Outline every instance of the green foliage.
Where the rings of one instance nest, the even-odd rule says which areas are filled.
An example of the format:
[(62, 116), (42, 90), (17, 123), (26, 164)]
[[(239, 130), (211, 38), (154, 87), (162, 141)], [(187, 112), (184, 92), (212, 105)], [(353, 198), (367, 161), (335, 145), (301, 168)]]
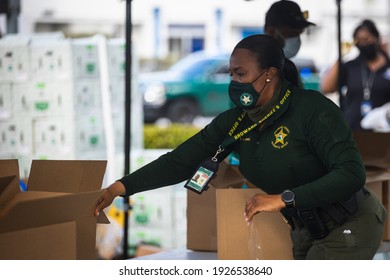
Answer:
[(160, 127), (155, 125), (145, 124), (144, 127), (144, 149), (173, 149), (186, 140), (195, 134), (200, 131), (200, 128), (191, 125), (175, 124), (170, 125), (166, 127)]

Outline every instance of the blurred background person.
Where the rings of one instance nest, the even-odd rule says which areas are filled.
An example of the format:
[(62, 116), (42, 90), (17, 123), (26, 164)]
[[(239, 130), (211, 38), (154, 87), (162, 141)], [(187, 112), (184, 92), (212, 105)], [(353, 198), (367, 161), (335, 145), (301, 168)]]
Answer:
[(390, 102), (390, 61), (388, 56), (382, 45), (380, 34), (373, 20), (365, 19), (356, 27), (353, 33), (353, 42), (359, 51), (359, 55), (354, 59), (341, 63), (341, 71), (339, 74), (339, 63), (337, 62), (328, 70), (326, 71), (321, 79), (321, 91), (326, 94), (335, 92), (341, 90), (339, 104), (346, 118), (348, 123), (353, 130), (365, 130), (361, 125), (361, 120), (373, 109)]
[(307, 21), (309, 13), (306, 11), (302, 12), (298, 4), (292, 1), (286, 1), (282, 0), (272, 4), (266, 13), (264, 29), (265, 33), (277, 39), (283, 49), (286, 58), (290, 59), (298, 54), (301, 44), (301, 40), (300, 36), (308, 26), (315, 25), (314, 23)]

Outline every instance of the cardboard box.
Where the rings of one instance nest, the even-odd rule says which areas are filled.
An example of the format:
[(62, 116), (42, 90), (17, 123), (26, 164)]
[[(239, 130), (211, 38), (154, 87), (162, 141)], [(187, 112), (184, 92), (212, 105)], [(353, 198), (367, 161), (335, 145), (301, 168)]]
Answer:
[(106, 165), (106, 161), (57, 161), (33, 160), (26, 193), (21, 192), (19, 186), (19, 172), (17, 160), (0, 160), (0, 259), (96, 259), (96, 223), (110, 223), (103, 212), (97, 219), (94, 215), (94, 210), (97, 200), (101, 193), (101, 187)]
[(385, 228), (384, 233), (383, 240), (388, 241), (390, 241), (390, 180), (389, 180), (383, 183), (383, 195), (382, 202), (387, 210), (388, 211), (388, 215), (385, 224)]
[(255, 187), (242, 176), (237, 167), (221, 162), (216, 178), (210, 184), (210, 188), (200, 196), (188, 190), (187, 211), (187, 249), (206, 251), (218, 251), (218, 259), (292, 259), (292, 246), (288, 227), (280, 213), (263, 213), (256, 215), (252, 225), (248, 226), (245, 221), (243, 214), (246, 201), (253, 195), (262, 191)]
[(363, 159), (366, 166), (371, 167), (376, 167), (385, 169), (390, 170), (390, 133), (371, 132), (365, 131), (357, 131), (352, 134), (361, 153)]
[(241, 187), (244, 182), (244, 179), (241, 175), (236, 166), (229, 165), (225, 162), (220, 164), (217, 176), (210, 182), (209, 189), (200, 195), (191, 191), (187, 191), (187, 248), (192, 250), (207, 251), (217, 251), (217, 227), (216, 190), (219, 186), (232, 187)]
[(248, 188), (250, 189), (217, 189), (217, 228), (218, 250), (218, 259), (223, 260), (287, 260), (293, 259), (292, 250), (292, 245), (289, 227), (279, 212), (268, 212), (258, 213), (254, 218), (252, 224), (248, 226), (244, 218), (243, 214), (246, 202), (254, 195), (259, 193), (258, 189)]
[(384, 240), (390, 240), (390, 189), (389, 191), (390, 183), (390, 133), (373, 132), (363, 131), (354, 132), (354, 138), (359, 149), (366, 167), (367, 172), (366, 174), (367, 178), (366, 183), (369, 188), (372, 189), (381, 201), (389, 213), (388, 217), (385, 224)]
[(379, 169), (373, 169), (368, 169), (366, 174), (367, 178), (366, 180), (366, 184), (375, 194), (382, 202), (384, 206), (388, 212), (388, 216), (385, 222), (385, 229), (383, 239), (385, 241), (390, 241), (390, 189), (389, 191), (390, 185), (390, 172)]
[(137, 246), (135, 257), (140, 257), (152, 254), (154, 254), (158, 253), (163, 252), (163, 251), (164, 250), (159, 247), (151, 245), (143, 244), (139, 244), (141, 245)]
[(390, 172), (381, 169), (377, 169), (367, 168), (366, 171), (366, 186), (370, 188), (383, 203), (384, 197), (384, 193), (386, 188), (386, 184), (390, 179)]
[(189, 190), (187, 192), (187, 248), (192, 250), (201, 251), (210, 251), (217, 252), (217, 227), (216, 204), (216, 189), (212, 187), (200, 195)]

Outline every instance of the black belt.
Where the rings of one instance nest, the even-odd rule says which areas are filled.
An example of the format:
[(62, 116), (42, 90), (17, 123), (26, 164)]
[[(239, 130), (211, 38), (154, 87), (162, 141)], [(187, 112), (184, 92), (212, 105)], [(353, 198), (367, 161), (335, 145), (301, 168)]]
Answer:
[(365, 186), (359, 190), (351, 196), (351, 198), (345, 201), (336, 203), (331, 205), (327, 207), (322, 208), (324, 212), (336, 222), (339, 224), (343, 224), (348, 218), (350, 216), (354, 214), (355, 214), (358, 209), (360, 202), (361, 202), (369, 195), (369, 191), (367, 190)]
[(281, 211), (283, 215), (292, 228), (301, 228), (307, 223), (304, 221), (302, 221), (302, 217), (307, 217), (312, 218), (319, 219), (317, 223), (323, 223), (322, 217), (328, 220), (321, 214), (325, 214), (328, 218), (333, 219), (336, 223), (341, 224), (345, 223), (349, 216), (353, 215), (357, 210), (361, 201), (363, 201), (370, 194), (366, 187), (362, 187), (361, 189), (352, 195), (350, 199), (342, 202), (335, 203), (326, 207), (307, 209), (297, 209), (295, 208), (289, 211), (285, 209)]

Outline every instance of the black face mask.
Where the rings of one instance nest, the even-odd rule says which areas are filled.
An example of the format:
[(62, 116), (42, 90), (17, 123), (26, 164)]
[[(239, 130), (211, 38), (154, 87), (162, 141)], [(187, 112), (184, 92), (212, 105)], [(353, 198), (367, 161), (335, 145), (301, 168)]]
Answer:
[(372, 44), (370, 44), (361, 46), (357, 46), (359, 50), (361, 55), (366, 59), (368, 60), (372, 60), (376, 58), (379, 50), (378, 49), (378, 45), (374, 43)]
[(265, 87), (268, 83), (269, 82), (266, 82), (261, 91), (257, 92), (253, 85), (253, 83), (257, 81), (262, 75), (266, 73), (266, 71), (265, 71), (251, 83), (240, 83), (232, 80), (230, 83), (228, 91), (229, 91), (229, 95), (234, 104), (239, 107), (245, 109), (251, 109), (255, 107), (258, 100)]

